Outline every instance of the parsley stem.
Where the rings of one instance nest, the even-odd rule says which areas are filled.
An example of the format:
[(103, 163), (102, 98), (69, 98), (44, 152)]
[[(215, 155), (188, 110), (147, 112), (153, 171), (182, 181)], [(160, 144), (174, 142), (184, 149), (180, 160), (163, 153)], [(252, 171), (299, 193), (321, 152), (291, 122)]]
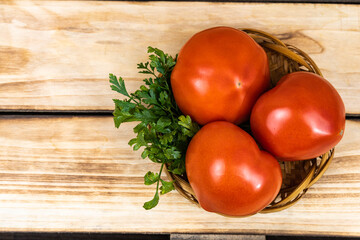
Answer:
[(134, 98), (132, 96), (130, 99), (136, 103), (136, 104), (140, 105), (141, 103)]
[(162, 171), (165, 163), (163, 162), (162, 161), (161, 167), (159, 173), (159, 179), (157, 181), (156, 193), (158, 193), (160, 180), (161, 178)]
[(147, 67), (146, 68), (155, 78), (159, 77), (153, 72), (155, 71), (151, 70)]

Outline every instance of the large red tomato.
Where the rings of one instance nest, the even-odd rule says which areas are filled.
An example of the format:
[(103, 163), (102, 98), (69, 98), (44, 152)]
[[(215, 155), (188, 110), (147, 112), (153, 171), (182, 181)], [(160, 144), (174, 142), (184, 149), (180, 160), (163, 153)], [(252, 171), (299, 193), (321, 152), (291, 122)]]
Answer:
[(330, 83), (323, 78), (315, 74), (306, 72), (296, 72), (284, 76), (275, 87), (261, 96), (256, 103), (252, 111), (250, 122), (252, 131), (255, 138), (263, 148), (278, 158), (286, 161), (310, 159), (325, 153), (337, 144), (341, 139), (343, 135), (345, 127), (345, 110), (343, 102), (336, 90)]
[(250, 37), (245, 32), (229, 27), (217, 27), (202, 31), (196, 34), (184, 45), (179, 53), (177, 61), (171, 76), (171, 83), (173, 92), (176, 102), (180, 109), (184, 114), (189, 115), (197, 122), (202, 125), (217, 120), (224, 120), (238, 124), (248, 119), (250, 115), (250, 111), (259, 95), (269, 87), (269, 68), (266, 54), (262, 48)]
[(280, 166), (276, 159), (268, 153), (260, 150), (252, 137), (247, 133), (237, 126), (231, 123), (223, 121), (217, 121), (205, 125), (192, 139), (188, 147), (186, 155), (186, 170), (188, 179), (202, 208), (208, 211), (235, 216), (244, 216), (256, 213), (266, 207), (277, 195), (281, 186), (282, 180), (282, 175)]

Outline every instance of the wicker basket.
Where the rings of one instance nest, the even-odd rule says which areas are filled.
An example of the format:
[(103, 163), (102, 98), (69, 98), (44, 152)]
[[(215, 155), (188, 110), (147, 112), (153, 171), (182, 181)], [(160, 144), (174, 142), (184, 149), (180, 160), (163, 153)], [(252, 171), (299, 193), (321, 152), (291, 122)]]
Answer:
[[(334, 148), (326, 153), (314, 159), (299, 161), (279, 162), (282, 170), (283, 178), (283, 182), (279, 193), (275, 200), (259, 213), (268, 213), (280, 211), (290, 207), (296, 203), (306, 192), (325, 172), (334, 156)], [(315, 63), (306, 53), (295, 47), (284, 43), (275, 37), (263, 31), (252, 29), (241, 29), (254, 39), (258, 44), (262, 46), (268, 55), (272, 85), (274, 86), (281, 77), (289, 73), (297, 71), (307, 71), (315, 73), (322, 76), (321, 72)], [(192, 189), (185, 176), (182, 177), (171, 173), (166, 170), (165, 172), (170, 180), (174, 180), (174, 184), (177, 191), (191, 202), (200, 206)]]

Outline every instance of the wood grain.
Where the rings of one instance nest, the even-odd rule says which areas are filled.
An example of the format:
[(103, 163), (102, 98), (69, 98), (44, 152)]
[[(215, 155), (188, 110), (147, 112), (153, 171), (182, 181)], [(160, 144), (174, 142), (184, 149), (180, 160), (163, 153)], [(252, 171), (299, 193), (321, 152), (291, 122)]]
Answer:
[(142, 75), (137, 74), (136, 64), (147, 59), (146, 49), (149, 45), (158, 47), (172, 54), (177, 53), (186, 40), (196, 32), (206, 28), (222, 25), (257, 28), (274, 34), (288, 43), (295, 45), (311, 55), (320, 67), (327, 79), (337, 88), (344, 100), (347, 113), (356, 114), (360, 113), (360, 27), (360, 5), (354, 5), (242, 3), (158, 2), (67, 1), (1, 1), (0, 9), (0, 110), (113, 110), (113, 105), (111, 99), (118, 96), (110, 91), (107, 77), (110, 72), (123, 76), (130, 90), (133, 90), (141, 84)]
[(132, 129), (135, 124), (124, 124), (116, 131), (111, 117), (49, 117), (27, 118), (15, 116), (0, 117), (0, 231), (74, 231), (148, 233), (227, 233), (272, 234), (340, 235), (360, 236), (360, 122), (348, 120), (344, 137), (336, 149), (335, 158), (324, 176), (312, 187), (301, 201), (289, 209), (279, 213), (261, 214), (246, 218), (229, 218), (203, 211), (183, 198), (175, 191), (161, 197), (160, 203), (155, 209), (147, 211), (142, 208), (143, 202), (151, 199), (154, 193), (154, 186), (144, 186), (142, 177), (148, 170), (157, 171), (159, 166), (141, 158), (139, 152), (134, 152), (127, 144), (128, 140), (133, 137)]
[(264, 235), (246, 235), (232, 234), (234, 235), (228, 234), (180, 234), (171, 234), (170, 236), (170, 240), (266, 240), (266, 236)]

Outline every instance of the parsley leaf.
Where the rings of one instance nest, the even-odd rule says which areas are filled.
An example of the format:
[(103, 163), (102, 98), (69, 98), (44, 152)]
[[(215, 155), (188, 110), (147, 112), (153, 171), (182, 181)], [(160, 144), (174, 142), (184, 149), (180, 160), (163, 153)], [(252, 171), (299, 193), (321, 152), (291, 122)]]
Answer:
[(176, 59), (157, 48), (148, 47), (149, 61), (137, 65), (139, 72), (148, 76), (143, 80), (144, 84), (136, 92), (128, 94), (124, 81), (121, 77), (117, 78), (114, 74), (109, 74), (109, 80), (111, 89), (127, 97), (125, 100), (114, 99), (115, 109), (113, 113), (115, 127), (119, 128), (123, 122), (139, 122), (133, 130), (137, 136), (129, 141), (129, 145), (132, 146), (134, 151), (142, 149), (141, 158), (147, 158), (153, 162), (161, 164), (159, 173), (147, 172), (144, 177), (144, 184), (149, 185), (156, 184), (155, 194), (152, 200), (147, 202), (142, 206), (147, 210), (156, 206), (159, 201), (159, 195), (165, 194), (175, 189), (173, 182), (169, 182), (161, 179), (163, 168), (166, 164), (167, 169), (174, 174), (181, 175), (185, 175), (185, 154), (189, 143), (191, 139), (199, 129), (199, 125), (188, 116), (183, 115), (176, 104), (171, 88), (170, 78), (172, 70), (176, 63)]
[(155, 183), (159, 180), (159, 175), (158, 173), (154, 173), (150, 171), (146, 173), (144, 177), (144, 184), (147, 185), (151, 185)]
[(168, 182), (161, 179), (160, 179), (162, 186), (160, 188), (161, 192), (159, 193), (162, 195), (167, 193), (175, 189), (173, 183), (174, 182)]
[(125, 87), (124, 80), (120, 77), (118, 81), (117, 77), (112, 74), (109, 74), (110, 83), (112, 84), (111, 87), (112, 90), (119, 92), (119, 93), (128, 97), (130, 97)]
[(143, 208), (147, 210), (149, 210), (155, 207), (155, 205), (156, 207), (159, 201), (159, 195), (157, 191), (156, 194), (155, 194), (153, 199), (149, 201), (144, 203)]
[(190, 117), (191, 116), (186, 116), (182, 115), (178, 118), (179, 120), (178, 124), (183, 127), (182, 130), (183, 134), (189, 137), (193, 137), (195, 133), (199, 130), (199, 125), (192, 121)]

